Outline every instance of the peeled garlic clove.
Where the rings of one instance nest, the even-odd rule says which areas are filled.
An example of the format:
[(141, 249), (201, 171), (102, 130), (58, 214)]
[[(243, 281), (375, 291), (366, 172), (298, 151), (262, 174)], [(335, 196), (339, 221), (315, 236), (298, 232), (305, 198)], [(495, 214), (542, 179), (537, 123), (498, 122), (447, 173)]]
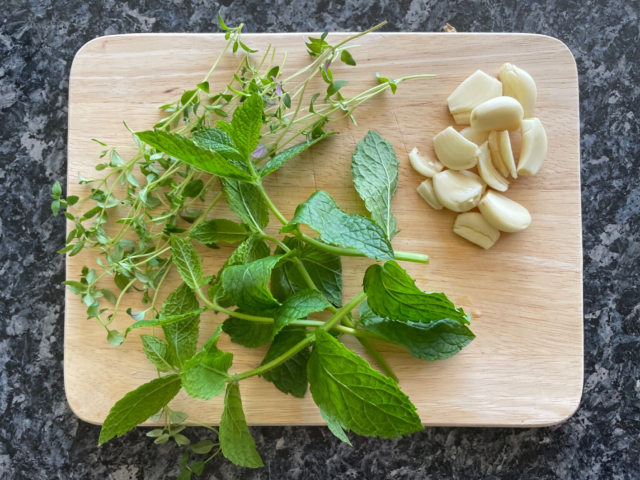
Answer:
[(510, 139), (508, 131), (492, 131), (489, 136), (489, 147), (493, 164), (504, 177), (507, 177), (510, 173), (513, 178), (517, 178), (517, 174), (515, 162), (512, 151)]
[(535, 118), (522, 121), (521, 149), (520, 158), (518, 164), (517, 173), (525, 176), (537, 174), (541, 168), (547, 151), (547, 139), (545, 131), (539, 119)]
[(459, 132), (463, 137), (479, 146), (485, 142), (489, 139), (489, 133), (491, 132), (485, 131), (480, 131), (475, 129), (471, 127), (467, 127)]
[(443, 206), (435, 194), (432, 181), (429, 177), (421, 183), (417, 189), (418, 192), (427, 203), (433, 208), (437, 210), (442, 210)]
[(498, 75), (503, 87), (503, 95), (515, 98), (523, 107), (525, 118), (532, 117), (537, 97), (537, 88), (535, 83), (531, 76), (525, 71), (510, 63), (505, 63), (500, 69)]
[(460, 173), (474, 179), (482, 184), (482, 194), (484, 194), (486, 190), (487, 186), (486, 182), (478, 175), (475, 173), (468, 170), (463, 170), (458, 173)]
[(471, 168), (475, 166), (477, 162), (478, 146), (466, 139), (452, 127), (448, 128), (436, 135), (433, 140), (435, 151), (438, 158), (443, 165), (454, 170), (461, 170)]
[(472, 128), (484, 131), (491, 131), (514, 130), (520, 127), (524, 115), (523, 108), (517, 100), (511, 97), (505, 96), (500, 96), (487, 101), (473, 109), (470, 120)]
[(409, 157), (412, 167), (419, 173), (427, 177), (432, 177), (438, 173), (443, 170), (444, 166), (439, 161), (435, 160), (431, 160), (421, 156), (417, 148), (415, 148), (409, 153)]
[(465, 212), (475, 207), (480, 200), (484, 186), (477, 180), (460, 172), (453, 170), (446, 170), (433, 176), (433, 187), (437, 198), (443, 206), (453, 211), (460, 212)]
[(483, 197), (478, 206), (483, 216), (491, 225), (499, 230), (506, 232), (517, 232), (523, 230), (529, 226), (531, 222), (531, 216), (527, 209), (514, 201), (498, 193), (489, 190)]
[(498, 171), (497, 171), (492, 162), (489, 150), (488, 142), (486, 142), (480, 146), (480, 154), (478, 158), (478, 171), (481, 177), (488, 185), (496, 190), (503, 192), (507, 190), (509, 183), (505, 177)]
[(447, 101), (450, 112), (453, 116), (456, 123), (459, 124), (470, 125), (470, 113), (474, 108), (488, 100), (502, 95), (502, 83), (496, 79), (479, 70), (478, 70), (460, 84), (448, 98)]
[(480, 213), (474, 212), (469, 212), (458, 215), (456, 219), (453, 230), (456, 234), (485, 249), (488, 249), (493, 246), (500, 236), (499, 230), (492, 226)]

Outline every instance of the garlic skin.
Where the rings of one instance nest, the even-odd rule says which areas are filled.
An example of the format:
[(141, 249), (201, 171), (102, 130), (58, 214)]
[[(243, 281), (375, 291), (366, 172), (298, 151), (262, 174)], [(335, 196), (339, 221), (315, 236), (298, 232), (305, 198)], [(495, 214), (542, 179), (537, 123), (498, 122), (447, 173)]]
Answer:
[(480, 70), (478, 70), (462, 82), (447, 99), (449, 110), (453, 116), (456, 124), (469, 125), (471, 112), (474, 108), (488, 100), (502, 95), (502, 83), (498, 80), (488, 75)]
[(457, 216), (453, 229), (454, 233), (479, 246), (485, 249), (491, 248), (500, 237), (500, 231), (491, 225), (480, 213), (474, 212), (467, 212)]
[(436, 154), (440, 162), (447, 167), (456, 170), (461, 170), (471, 168), (475, 166), (477, 162), (478, 148), (476, 144), (466, 139), (452, 127), (449, 127), (434, 137), (433, 142)]
[(427, 177), (432, 177), (443, 170), (444, 166), (439, 161), (427, 159), (426, 157), (421, 156), (416, 146), (409, 154), (409, 159), (412, 166), (418, 173)]
[(471, 127), (467, 127), (459, 132), (464, 138), (479, 146), (488, 140), (490, 132), (486, 131), (480, 131), (475, 129)]
[(500, 96), (487, 101), (472, 110), (470, 122), (472, 128), (483, 131), (490, 131), (515, 130), (520, 127), (524, 116), (524, 112), (522, 106), (516, 99), (506, 96)]
[(431, 177), (427, 178), (418, 186), (417, 191), (422, 197), (430, 206), (436, 210), (442, 210), (443, 206), (435, 194)]
[(478, 206), (484, 218), (495, 228), (501, 231), (508, 232), (517, 232), (525, 229), (531, 224), (531, 216), (526, 208), (514, 201), (496, 192), (489, 190), (483, 197)]
[(545, 130), (538, 118), (523, 120), (521, 132), (522, 134), (520, 158), (518, 164), (517, 173), (524, 176), (529, 176), (537, 174), (542, 167), (547, 151), (547, 139)]
[(492, 161), (496, 169), (506, 178), (509, 174), (514, 178), (517, 178), (517, 172), (509, 135), (508, 131), (492, 131), (489, 136), (489, 147)]
[(478, 171), (482, 179), (492, 188), (501, 192), (507, 191), (510, 182), (494, 167), (489, 149), (489, 142), (486, 142), (480, 146), (480, 154), (478, 158)]
[(483, 187), (482, 183), (470, 176), (454, 170), (446, 170), (433, 177), (433, 187), (437, 198), (442, 205), (450, 210), (457, 212), (465, 212), (477, 206), (482, 195)]
[(524, 118), (532, 118), (537, 98), (537, 88), (533, 79), (525, 70), (521, 69), (510, 63), (505, 63), (500, 69), (498, 75), (503, 87), (503, 95), (515, 98), (522, 106), (524, 111)]

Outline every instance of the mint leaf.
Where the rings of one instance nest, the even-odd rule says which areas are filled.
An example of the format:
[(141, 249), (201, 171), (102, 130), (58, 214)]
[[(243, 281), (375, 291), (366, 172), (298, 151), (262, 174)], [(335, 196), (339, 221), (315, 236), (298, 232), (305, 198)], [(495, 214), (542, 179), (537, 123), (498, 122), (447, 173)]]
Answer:
[(243, 182), (238, 182), (227, 180), (223, 181), (223, 190), (229, 206), (234, 213), (254, 232), (259, 232), (267, 226), (269, 219), (269, 214), (268, 207), (258, 189), (255, 185)]
[(243, 158), (247, 160), (258, 144), (263, 121), (263, 108), (264, 102), (259, 94), (255, 93), (245, 99), (242, 105), (236, 108), (231, 122), (233, 139), (236, 146)]
[(205, 284), (204, 277), (204, 272), (201, 264), (201, 260), (197, 252), (189, 240), (183, 239), (172, 234), (171, 239), (172, 259), (185, 283), (191, 288), (195, 290)]
[(147, 335), (141, 335), (141, 338), (143, 346), (143, 350), (148, 359), (159, 371), (164, 372), (172, 370), (172, 366), (168, 359), (167, 345), (162, 339)]
[(323, 418), (326, 422), (329, 429), (337, 438), (346, 443), (352, 446), (351, 442), (344, 431), (342, 427), (339, 423), (328, 416), (321, 408), (320, 412)]
[(369, 257), (380, 261), (394, 259), (393, 249), (383, 230), (372, 219), (359, 215), (348, 214), (341, 210), (328, 193), (318, 189), (307, 201), (297, 207), (293, 218), (290, 223), (281, 229), (281, 233), (287, 233), (295, 230), (299, 224), (306, 224), (320, 234), (320, 239), (327, 243), (354, 249)]
[(211, 151), (216, 152), (225, 158), (236, 161), (243, 162), (245, 159), (236, 146), (230, 135), (220, 128), (204, 128), (193, 133), (192, 139), (197, 146)]
[[(342, 307), (342, 270), (341, 257), (319, 249), (311, 245), (306, 244), (294, 237), (285, 237), (283, 241), (290, 249), (296, 249), (300, 251), (299, 257), (313, 282), (327, 300), (337, 307)], [(298, 291), (308, 288), (307, 284), (295, 264), (288, 262), (273, 269), (271, 281), (271, 288), (275, 298), (282, 302), (289, 296)], [(278, 247), (276, 254), (285, 252)]]
[(316, 341), (308, 363), (308, 375), (312, 397), (329, 423), (339, 425), (345, 430), (364, 436), (384, 438), (394, 438), (421, 430), (423, 427), (414, 405), (393, 381), (370, 367), (366, 361), (344, 346), (325, 331), (316, 328)]
[(298, 292), (288, 297), (279, 308), (275, 312), (274, 319), (275, 333), (279, 332), (283, 328), (291, 322), (295, 320), (305, 318), (311, 313), (320, 312), (326, 309), (331, 305), (323, 296), (319, 291), (307, 289)]
[(368, 297), (368, 304), (372, 311), (382, 317), (402, 321), (412, 321), (426, 323), (444, 319), (450, 319), (465, 324), (469, 324), (469, 318), (462, 309), (457, 309), (453, 304), (443, 293), (425, 293), (416, 287), (415, 282), (397, 262), (391, 261), (381, 265), (371, 265), (367, 270), (364, 277), (364, 290)]
[(279, 153), (269, 160), (259, 171), (260, 177), (263, 177), (277, 170), (287, 161), (310, 147), (319, 141), (334, 133), (333, 132), (322, 135), (310, 141), (306, 141), (302, 142)]
[[(276, 388), (286, 394), (290, 394), (299, 398), (303, 398), (306, 392), (308, 383), (307, 378), (307, 365), (310, 354), (310, 350), (307, 348), (302, 350), (280, 365), (264, 373), (262, 377), (266, 380), (274, 384)], [(305, 338), (307, 334), (305, 330), (284, 330), (276, 335), (261, 365), (266, 364), (284, 354)]]
[(356, 66), (356, 62), (353, 57), (347, 50), (343, 50), (341, 53), (341, 61), (346, 64), (352, 66)]
[(429, 361), (443, 360), (456, 354), (476, 337), (466, 325), (458, 321), (446, 318), (427, 323), (393, 320), (380, 317), (371, 311), (366, 301), (360, 305), (360, 317), (359, 326), (364, 329), (382, 335), (389, 341), (405, 346), (414, 357)]
[(398, 233), (397, 226), (397, 221), (392, 212), (392, 201), (398, 186), (398, 163), (393, 146), (376, 132), (370, 130), (363, 140), (359, 142), (352, 157), (352, 174), (356, 190), (364, 201), (367, 209), (371, 214), (372, 219), (382, 228), (390, 240)]
[(215, 219), (206, 221), (200, 223), (193, 228), (188, 236), (204, 244), (208, 244), (220, 242), (232, 243), (242, 242), (252, 234), (245, 226), (226, 219)]
[(233, 304), (250, 311), (260, 311), (277, 307), (281, 304), (273, 298), (268, 286), (272, 270), (281, 259), (282, 255), (274, 255), (242, 265), (229, 266), (224, 269), (221, 276), (221, 280), (224, 298)]
[[(275, 333), (273, 324), (269, 323), (262, 323), (254, 322), (234, 317), (230, 317), (222, 323), (222, 329), (231, 339), (235, 343), (242, 345), (248, 348), (256, 348), (271, 341)], [(238, 313), (244, 313), (241, 309)], [(273, 311), (267, 311), (270, 315)]]
[(268, 245), (262, 238), (261, 234), (254, 234), (241, 243), (235, 251), (230, 256), (225, 264), (225, 268), (229, 266), (238, 265), (243, 265), (268, 256), (270, 255), (270, 250)]
[(168, 404), (182, 388), (179, 375), (173, 374), (153, 380), (128, 393), (112, 407), (102, 426), (99, 438), (99, 446), (115, 437), (119, 437), (146, 420)]
[(225, 457), (236, 465), (254, 468), (262, 467), (263, 463), (256, 449), (255, 443), (249, 431), (243, 410), (238, 383), (228, 383), (226, 391), (224, 403), (224, 410), (221, 419), (219, 429), (219, 439), (222, 452)]
[(349, 83), (348, 81), (340, 80), (331, 83), (327, 89), (327, 95), (328, 97), (333, 95), (339, 91), (342, 87)]
[(182, 314), (175, 315), (167, 317), (159, 317), (155, 319), (138, 321), (128, 327), (125, 331), (125, 338), (129, 332), (135, 329), (147, 327), (161, 326), (163, 327), (170, 324), (176, 324), (174, 323), (185, 321), (193, 316), (197, 316), (205, 310), (204, 308), (200, 308), (200, 309)]
[(224, 392), (226, 382), (229, 377), (228, 371), (232, 364), (233, 358), (233, 354), (224, 352), (218, 349), (217, 344), (220, 334), (221, 329), (219, 326), (213, 335), (206, 341), (201, 350), (185, 363), (181, 375), (183, 386), (188, 395), (192, 397), (207, 400)]
[(207, 172), (226, 178), (243, 181), (251, 181), (251, 174), (224, 158), (220, 155), (205, 148), (200, 147), (191, 140), (181, 135), (160, 130), (146, 131), (136, 133), (140, 140), (152, 147), (167, 154), (168, 155)]
[[(169, 358), (173, 364), (181, 368), (184, 362), (193, 356), (196, 352), (199, 333), (200, 316), (198, 314), (189, 316), (178, 322), (161, 324), (167, 342)], [(171, 292), (163, 304), (159, 316), (162, 317), (168, 317), (176, 315), (182, 315), (199, 310), (199, 303), (193, 291), (187, 284), (184, 283), (175, 290)]]

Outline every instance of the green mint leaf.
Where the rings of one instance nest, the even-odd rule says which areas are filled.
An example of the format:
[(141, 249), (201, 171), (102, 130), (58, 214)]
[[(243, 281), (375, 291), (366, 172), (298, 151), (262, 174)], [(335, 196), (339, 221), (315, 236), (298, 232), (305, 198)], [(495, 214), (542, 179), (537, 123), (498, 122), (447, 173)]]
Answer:
[[(238, 247), (229, 257), (223, 268), (236, 265), (242, 265), (253, 262), (259, 259), (264, 258), (270, 255), (270, 250), (268, 245), (262, 238), (261, 234), (254, 234), (249, 237), (243, 242)], [(221, 271), (218, 276), (220, 277)]]
[(182, 192), (183, 196), (187, 198), (194, 198), (198, 197), (204, 188), (204, 184), (201, 179), (197, 179), (189, 182), (185, 187)]
[(443, 360), (456, 354), (472, 341), (475, 337), (467, 325), (447, 318), (427, 323), (408, 321), (400, 321), (382, 318), (373, 313), (365, 300), (360, 307), (360, 317), (359, 326), (364, 329), (382, 335), (391, 342), (405, 346), (414, 357), (429, 361)]
[(195, 132), (192, 137), (194, 143), (200, 147), (216, 152), (225, 158), (241, 162), (245, 161), (245, 159), (236, 146), (233, 140), (229, 134), (220, 128), (205, 128)]
[(268, 287), (269, 282), (272, 271), (282, 257), (281, 255), (273, 255), (242, 265), (229, 266), (224, 269), (221, 276), (221, 280), (223, 292), (222, 296), (232, 304), (250, 311), (261, 311), (279, 307), (280, 303), (273, 297)]
[(287, 108), (291, 108), (291, 98), (289, 94), (290, 93), (285, 93), (283, 97), (282, 98), (282, 102), (285, 106)]
[(239, 387), (238, 383), (233, 382), (228, 384), (226, 391), (224, 403), (224, 410), (221, 419), (219, 429), (219, 439), (222, 452), (225, 457), (236, 465), (254, 468), (262, 467), (263, 463), (256, 449), (255, 443), (249, 431), (243, 410)]
[(125, 338), (129, 332), (135, 329), (147, 327), (164, 326), (184, 321), (191, 320), (191, 317), (198, 316), (207, 309), (201, 308), (194, 311), (192, 311), (167, 317), (159, 317), (155, 319), (137, 321), (126, 329), (125, 334)]
[(383, 77), (377, 72), (376, 71), (376, 76), (378, 79), (380, 83), (388, 83), (393, 94), (395, 95), (397, 88), (397, 83), (393, 78), (389, 77)]
[[(275, 333), (273, 324), (269, 323), (259, 323), (233, 317), (231, 317), (223, 322), (222, 329), (231, 339), (235, 343), (242, 345), (248, 348), (257, 348), (269, 342), (273, 339)], [(272, 314), (273, 310), (267, 310), (266, 313)], [(237, 312), (243, 313), (242, 309)], [(262, 314), (266, 314), (263, 310)]]
[(122, 344), (124, 342), (124, 338), (120, 333), (119, 331), (115, 330), (109, 330), (107, 336), (107, 340), (110, 344), (114, 346), (118, 346)]
[(457, 309), (449, 299), (442, 293), (424, 293), (415, 285), (415, 281), (394, 261), (390, 261), (382, 265), (371, 265), (367, 270), (364, 277), (364, 290), (368, 297), (368, 304), (372, 311), (381, 317), (400, 321), (410, 321), (426, 323), (444, 319), (450, 319), (465, 324), (469, 324), (469, 318), (462, 309)]
[(327, 243), (354, 249), (369, 257), (381, 261), (394, 259), (393, 249), (383, 230), (373, 220), (360, 215), (348, 214), (339, 208), (335, 202), (327, 192), (318, 190), (306, 201), (297, 207), (293, 218), (290, 223), (281, 229), (282, 234), (296, 230), (298, 224), (306, 224), (320, 234), (320, 239)]
[(210, 92), (210, 86), (208, 81), (204, 81), (206, 82), (198, 83), (196, 86), (201, 90), (207, 93), (208, 95)]
[(218, 242), (233, 243), (242, 242), (252, 234), (245, 226), (226, 219), (214, 219), (200, 223), (189, 232), (189, 237), (198, 241), (204, 244), (209, 244)]
[(223, 183), (223, 191), (227, 199), (228, 204), (232, 211), (254, 232), (260, 232), (267, 226), (269, 219), (269, 214), (268, 207), (257, 186), (248, 183), (225, 180)]
[[(274, 384), (276, 388), (286, 394), (290, 394), (299, 398), (303, 398), (306, 392), (308, 383), (307, 378), (307, 364), (310, 354), (309, 347), (302, 350), (280, 365), (264, 373), (262, 377), (266, 380)], [(268, 363), (287, 352), (306, 337), (306, 330), (284, 330), (276, 335), (261, 365)]]
[(352, 174), (355, 187), (371, 214), (372, 219), (383, 229), (390, 241), (397, 232), (397, 221), (392, 212), (392, 201), (398, 186), (398, 163), (393, 146), (376, 132), (370, 130), (363, 140), (359, 142), (352, 157)]
[[(181, 368), (184, 363), (196, 353), (199, 331), (200, 315), (197, 314), (185, 317), (180, 321), (169, 323), (164, 323), (161, 325), (168, 345), (168, 357), (171, 363)], [(162, 305), (159, 316), (162, 318), (173, 317), (179, 315), (184, 315), (199, 310), (199, 303), (193, 290), (184, 282), (180, 287), (173, 291), (169, 295)]]
[(281, 152), (272, 158), (258, 171), (261, 178), (277, 170), (287, 161), (310, 147), (319, 141), (334, 133), (332, 132), (320, 136), (310, 141), (305, 141), (300, 143)]
[(341, 61), (346, 64), (352, 66), (356, 66), (356, 62), (353, 57), (347, 50), (343, 50), (341, 53)]
[(201, 350), (185, 363), (181, 374), (183, 387), (190, 397), (208, 400), (224, 392), (226, 382), (229, 377), (228, 371), (232, 364), (233, 358), (233, 354), (224, 352), (218, 349), (217, 344), (221, 329), (219, 326), (213, 335), (206, 341)]
[(253, 49), (252, 49), (247, 46), (242, 42), (239, 42), (242, 49), (248, 53), (255, 53), (259, 50)]
[(331, 305), (323, 296), (319, 291), (307, 289), (298, 292), (288, 297), (276, 311), (274, 317), (274, 324), (276, 333), (294, 320), (306, 318), (311, 313), (320, 312), (326, 309)]
[(51, 204), (52, 215), (57, 216), (59, 212), (61, 205), (60, 201), (58, 200), (54, 200)]
[(99, 446), (113, 438), (121, 436), (146, 420), (168, 404), (181, 389), (180, 377), (174, 374), (155, 379), (128, 393), (112, 407), (102, 427), (99, 438)]
[(141, 338), (143, 346), (143, 350), (149, 361), (161, 372), (167, 372), (172, 370), (172, 366), (168, 359), (167, 345), (162, 339), (147, 335), (141, 335)]
[(321, 409), (320, 410), (321, 414), (323, 418), (326, 422), (329, 429), (335, 436), (343, 442), (348, 444), (348, 445), (352, 446), (350, 441), (343, 429), (341, 425), (336, 421), (331, 418)]
[(395, 438), (421, 430), (423, 427), (414, 405), (393, 381), (370, 367), (366, 361), (344, 346), (324, 330), (315, 329), (316, 341), (308, 363), (308, 375), (312, 397), (329, 423), (340, 425), (343, 429), (363, 436), (385, 438)]
[(214, 447), (214, 443), (210, 440), (205, 440), (191, 446), (191, 450), (195, 453), (200, 454), (206, 454), (210, 452), (213, 448)]
[(235, 111), (231, 122), (232, 130), (232, 136), (235, 144), (243, 159), (248, 160), (250, 155), (255, 149), (258, 144), (263, 120), (263, 107), (264, 103), (260, 95), (256, 93), (246, 98), (241, 106), (237, 107)]
[(221, 15), (220, 11), (218, 11), (217, 15), (217, 19), (219, 27), (223, 30), (229, 30), (229, 27), (227, 27)]
[(327, 96), (331, 96), (335, 94), (344, 86), (350, 82), (342, 80), (338, 80), (333, 82), (332, 82), (327, 89)]
[(62, 192), (61, 184), (57, 181), (56, 181), (52, 187), (52, 188), (51, 192), (53, 197), (58, 198), (61, 196)]
[(138, 132), (137, 135), (144, 143), (175, 158), (202, 170), (226, 178), (242, 181), (251, 181), (251, 174), (220, 155), (205, 148), (199, 147), (191, 140), (181, 135), (167, 132), (160, 130)]
[(204, 271), (202, 267), (201, 260), (197, 252), (189, 240), (172, 235), (171, 238), (172, 259), (177, 268), (180, 275), (184, 281), (190, 288), (195, 289), (199, 288), (205, 284), (204, 277)]

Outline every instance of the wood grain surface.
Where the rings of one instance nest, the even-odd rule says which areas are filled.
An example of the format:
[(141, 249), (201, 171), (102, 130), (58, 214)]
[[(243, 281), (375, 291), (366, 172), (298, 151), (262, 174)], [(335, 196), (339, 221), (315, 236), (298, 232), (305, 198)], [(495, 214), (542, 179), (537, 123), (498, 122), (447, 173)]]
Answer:
[[(395, 249), (430, 254), (430, 265), (403, 264), (424, 291), (442, 291), (473, 316), (471, 328), (478, 337), (459, 354), (447, 360), (430, 363), (413, 358), (401, 347), (377, 344), (398, 375), (402, 389), (411, 397), (425, 425), (486, 426), (543, 426), (565, 421), (576, 409), (582, 396), (583, 372), (582, 264), (578, 89), (576, 63), (565, 45), (551, 37), (523, 34), (388, 34), (372, 34), (356, 41), (362, 47), (352, 50), (358, 67), (335, 64), (335, 77), (351, 82), (342, 91), (349, 96), (376, 85), (375, 73), (395, 77), (433, 72), (438, 77), (401, 84), (395, 96), (388, 91), (365, 104), (356, 112), (357, 126), (342, 120), (331, 126), (340, 133), (309, 150), (266, 179), (266, 188), (285, 216), (292, 217), (295, 206), (319, 188), (327, 191), (350, 213), (366, 212), (351, 183), (351, 152), (370, 128), (393, 142), (400, 163), (399, 188), (393, 206), (401, 231), (393, 241)], [(445, 100), (458, 84), (478, 68), (493, 76), (506, 61), (528, 70), (538, 85), (536, 113), (546, 128), (549, 146), (545, 165), (539, 175), (513, 181), (506, 195), (528, 208), (534, 218), (529, 229), (517, 234), (506, 234), (487, 252), (451, 233), (456, 213), (432, 210), (415, 191), (422, 179), (411, 167), (406, 154), (417, 145), (424, 154), (433, 155), (432, 136), (454, 123)], [(134, 131), (148, 129), (161, 118), (158, 106), (174, 101), (183, 92), (201, 81), (224, 44), (222, 35), (170, 34), (113, 35), (88, 42), (78, 53), (71, 69), (69, 105), (68, 194), (87, 195), (88, 187), (77, 185), (78, 173), (94, 179), (100, 146), (89, 139), (96, 138), (114, 145), (133, 145), (130, 133), (122, 126), (123, 119)], [(65, 359), (65, 387), (70, 406), (82, 420), (101, 424), (113, 404), (129, 391), (157, 376), (155, 369), (145, 358), (139, 336), (143, 329), (135, 330), (119, 348), (107, 343), (105, 330), (87, 316), (79, 298), (66, 290)], [(308, 392), (304, 400), (283, 394), (259, 377), (241, 382), (244, 409), (250, 425), (311, 425), (324, 423)], [(285, 76), (310, 63), (300, 34), (259, 34), (243, 36), (245, 44), (263, 51), (271, 42), (277, 49), (279, 59), (286, 50)], [(195, 420), (217, 424), (222, 410), (222, 395), (208, 402), (191, 399), (182, 391), (170, 406), (186, 412)], [(257, 367), (268, 348), (248, 349), (234, 344), (223, 334), (219, 347), (234, 353), (233, 373)], [(343, 258), (345, 299), (359, 292), (368, 259)], [(241, 57), (228, 53), (210, 80), (212, 91), (221, 91)], [(201, 249), (207, 274), (214, 273), (232, 250)], [(67, 279), (77, 279), (82, 265), (95, 266), (95, 258), (85, 252), (67, 259)], [(136, 295), (127, 294), (113, 327), (123, 331), (133, 320), (124, 313), (127, 307), (139, 308)], [(225, 317), (202, 314), (200, 345)], [(226, 205), (219, 205), (210, 216), (234, 218)], [(180, 283), (176, 275), (167, 278), (165, 295)], [(368, 358), (357, 343), (348, 338), (344, 342)], [(513, 137), (516, 159), (519, 151), (518, 132)], [(277, 223), (273, 216), (268, 232), (277, 233)], [(310, 91), (323, 89), (318, 81)]]

